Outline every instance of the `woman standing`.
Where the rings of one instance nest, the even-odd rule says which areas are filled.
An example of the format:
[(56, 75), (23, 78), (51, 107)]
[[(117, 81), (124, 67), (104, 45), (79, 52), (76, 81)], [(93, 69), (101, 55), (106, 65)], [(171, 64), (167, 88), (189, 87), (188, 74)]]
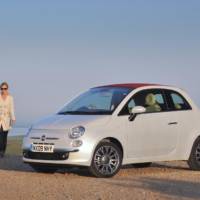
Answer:
[(7, 142), (7, 138), (8, 132), (15, 121), (14, 106), (13, 98), (9, 93), (8, 91), (9, 87), (8, 83), (4, 82), (0, 85), (1, 94), (0, 95), (0, 157), (4, 157), (5, 152), (6, 150)]

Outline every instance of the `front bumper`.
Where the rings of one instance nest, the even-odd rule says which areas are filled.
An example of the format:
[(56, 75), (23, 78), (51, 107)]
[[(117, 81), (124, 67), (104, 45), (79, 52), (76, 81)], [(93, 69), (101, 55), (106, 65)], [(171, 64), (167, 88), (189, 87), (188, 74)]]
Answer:
[[(83, 143), (82, 146), (78, 147), (72, 147), (72, 140), (71, 140), (67, 137), (65, 132), (50, 131), (44, 130), (34, 130), (29, 136), (24, 138), (23, 143), (23, 161), (26, 163), (50, 164), (66, 165), (83, 166), (90, 166), (92, 158), (95, 142), (89, 138), (85, 139), (87, 138), (82, 137), (81, 139)], [(54, 145), (54, 152), (52, 153), (36, 153), (31, 151), (31, 147), (33, 143), (41, 143), (41, 137), (44, 133), (44, 131), (47, 137), (45, 143), (50, 143)]]
[(23, 157), (26, 159), (42, 160), (46, 160), (61, 161), (68, 160), (69, 156), (70, 153), (74, 153), (80, 151), (77, 149), (59, 150), (57, 149), (53, 151), (55, 152), (51, 153), (46, 153), (32, 152), (32, 151), (28, 149), (24, 149), (23, 152)]
[(56, 150), (52, 153), (40, 153), (29, 151), (31, 150), (24, 149), (23, 152), (23, 160), (25, 163), (29, 163), (48, 164), (69, 165), (86, 166), (90, 166), (91, 161), (90, 160), (90, 156), (86, 157), (84, 153), (77, 149), (71, 150), (60, 151)]

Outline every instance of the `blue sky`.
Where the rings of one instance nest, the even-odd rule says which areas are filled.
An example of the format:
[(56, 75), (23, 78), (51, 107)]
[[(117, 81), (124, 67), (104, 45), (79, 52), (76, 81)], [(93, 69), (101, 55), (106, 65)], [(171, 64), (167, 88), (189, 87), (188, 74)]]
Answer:
[(200, 106), (200, 94), (198, 88), (200, 84), (200, 11), (200, 1), (196, 0), (145, 0), (90, 0), (67, 0), (44, 0), (24, 1), (19, 0), (15, 1), (0, 1), (0, 81), (6, 80), (10, 83), (12, 93), (15, 99), (17, 120), (17, 125), (29, 124), (41, 117), (54, 112), (73, 96), (81, 91), (93, 86), (110, 83), (131, 82), (149, 82), (175, 85), (186, 89), (194, 99), (196, 103)]

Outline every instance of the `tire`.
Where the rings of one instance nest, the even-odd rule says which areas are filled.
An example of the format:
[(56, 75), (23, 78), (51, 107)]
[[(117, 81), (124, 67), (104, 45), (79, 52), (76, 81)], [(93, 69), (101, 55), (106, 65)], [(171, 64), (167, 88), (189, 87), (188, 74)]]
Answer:
[(191, 170), (198, 171), (200, 171), (200, 136), (195, 142), (192, 149), (190, 157), (188, 161), (188, 164)]
[(122, 151), (116, 144), (109, 142), (101, 142), (96, 148), (93, 156), (91, 165), (89, 169), (90, 173), (94, 176), (98, 178), (107, 178), (112, 177), (117, 174), (121, 167), (122, 161)]
[(146, 163), (141, 163), (133, 164), (133, 167), (138, 168), (145, 168), (150, 167), (152, 163), (150, 162)]
[(33, 170), (37, 172), (48, 173), (55, 173), (57, 170), (57, 168), (52, 166), (37, 164), (29, 164), (33, 169)]

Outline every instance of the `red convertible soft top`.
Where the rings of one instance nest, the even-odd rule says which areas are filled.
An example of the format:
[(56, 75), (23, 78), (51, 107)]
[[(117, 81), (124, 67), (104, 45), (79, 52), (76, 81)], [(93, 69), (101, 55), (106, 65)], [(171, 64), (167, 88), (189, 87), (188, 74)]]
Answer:
[(116, 84), (106, 85), (97, 87), (95, 88), (106, 87), (112, 87), (127, 88), (136, 89), (141, 87), (150, 86), (161, 86), (160, 84), (156, 84), (146, 83), (124, 83), (122, 84)]

